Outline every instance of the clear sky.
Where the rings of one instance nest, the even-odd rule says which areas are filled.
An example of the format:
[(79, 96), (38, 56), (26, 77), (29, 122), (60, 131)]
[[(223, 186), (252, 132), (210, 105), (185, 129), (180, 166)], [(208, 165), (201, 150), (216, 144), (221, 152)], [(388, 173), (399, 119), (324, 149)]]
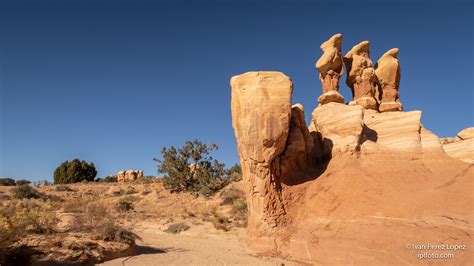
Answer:
[[(197, 1), (43, 0), (1, 0), (0, 5), (0, 177), (25, 178), (32, 180), (51, 179), (55, 167), (63, 161), (78, 158), (95, 163), (100, 178), (123, 169), (143, 169), (146, 175), (156, 175), (156, 164), (152, 159), (159, 156), (162, 146), (181, 145), (187, 140), (198, 138), (206, 143), (215, 143), (221, 146), (215, 157), (229, 165), (239, 161), (231, 122), (229, 78), (247, 71), (266, 70), (281, 71), (291, 77), (294, 83), (293, 103), (300, 102), (305, 106), (307, 121), (322, 89), (313, 63), (321, 56), (319, 45), (335, 33), (343, 33), (343, 54), (362, 40), (371, 41), (371, 57), (374, 62), (388, 49), (398, 46), (402, 73), (400, 92), (406, 110), (423, 110), (422, 124), (440, 136), (452, 136), (462, 129), (473, 125), (473, 6), (472, 1), (377, 1), (291, 1), (266, 3), (262, 1)], [(340, 91), (349, 100), (350, 93), (343, 78)]]

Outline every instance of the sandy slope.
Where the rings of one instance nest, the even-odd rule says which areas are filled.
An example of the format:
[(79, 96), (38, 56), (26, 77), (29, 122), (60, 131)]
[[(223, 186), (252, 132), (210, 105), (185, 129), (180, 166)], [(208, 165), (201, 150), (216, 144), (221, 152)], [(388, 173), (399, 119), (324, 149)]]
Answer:
[(144, 223), (140, 224), (136, 231), (142, 238), (142, 241), (137, 243), (139, 246), (137, 255), (129, 257), (121, 258), (106, 262), (100, 265), (167, 265), (171, 264), (178, 265), (280, 265), (296, 265), (296, 263), (280, 259), (252, 256), (245, 246), (244, 241), (245, 230), (241, 229), (226, 233), (215, 230), (211, 224), (207, 223), (191, 227), (189, 230), (176, 235), (172, 234), (164, 233), (161, 228), (152, 223)]
[[(474, 204), (474, 166), (449, 157), (443, 154), (426, 154), (423, 158), (400, 154), (378, 154), (374, 155), (362, 155), (357, 159), (346, 156), (333, 158), (324, 174), (312, 181), (286, 188), (288, 201), (288, 223), (282, 227), (282, 239), (284, 239), (281, 250), (286, 251), (290, 258), (317, 264), (387, 265), (392, 263), (397, 265), (445, 263), (457, 265), (471, 265), (474, 258)], [(415, 250), (411, 246), (424, 244), (443, 245), (466, 245), (466, 250)], [(455, 257), (450, 259), (438, 260), (419, 259), (416, 255), (423, 252), (436, 253), (453, 253)]]

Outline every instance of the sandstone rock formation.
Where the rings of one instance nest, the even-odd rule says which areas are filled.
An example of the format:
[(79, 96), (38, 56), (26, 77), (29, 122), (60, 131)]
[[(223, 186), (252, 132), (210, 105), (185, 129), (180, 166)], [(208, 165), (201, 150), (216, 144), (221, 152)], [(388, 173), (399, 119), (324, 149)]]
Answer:
[[(280, 178), (279, 157), (284, 151), (289, 132), (290, 122), (292, 114), (291, 103), (293, 86), (290, 78), (279, 72), (248, 72), (241, 75), (232, 77), (230, 83), (232, 90), (232, 100), (231, 104), (232, 114), (232, 124), (236, 135), (243, 176), (248, 191), (249, 235), (258, 238), (263, 236), (265, 232), (271, 232), (285, 212), (281, 199), (280, 191), (281, 183)], [(272, 243), (262, 243), (264, 249)]]
[(323, 54), (316, 63), (315, 67), (320, 72), (319, 77), (322, 84), (322, 95), (318, 98), (318, 102), (322, 105), (330, 102), (334, 102), (343, 103), (345, 98), (338, 92), (339, 86), (339, 79), (343, 74), (344, 70), (342, 56), (341, 52), (342, 38), (342, 34), (334, 34), (330, 39), (323, 43), (320, 47), (323, 52)]
[(465, 140), (469, 139), (474, 138), (474, 127), (472, 127), (464, 129), (457, 133), (457, 138), (458, 136), (461, 140)]
[(353, 101), (349, 104), (353, 105), (355, 104), (360, 105), (366, 109), (377, 109), (377, 103), (374, 97), (375, 91), (375, 87), (376, 78), (371, 59), (369, 58), (370, 48), (370, 43), (367, 41), (363, 41), (355, 46), (344, 56), (343, 60), (346, 67), (347, 73), (346, 83), (351, 89), (353, 97)]
[(444, 153), (442, 146), (440, 143), (440, 140), (437, 135), (436, 135), (429, 130), (423, 127), (422, 126), (420, 133), (421, 140), (421, 144), (423, 152), (433, 152)]
[(474, 127), (470, 127), (472, 128), (467, 128), (462, 130), (458, 133), (456, 137), (452, 138), (444, 138), (440, 140), (442, 147), (446, 153), (450, 156), (461, 160), (468, 163), (474, 164)]
[[(291, 105), (293, 87), (290, 78), (279, 72), (249, 72), (231, 78), (232, 96), (232, 122), (236, 137), (244, 182), (246, 186), (249, 214), (248, 227), (248, 243), (251, 250), (273, 254), (312, 264), (351, 264), (355, 262), (362, 265), (405, 264), (419, 263), (416, 250), (407, 250), (407, 244), (430, 243), (472, 243), (472, 224), (474, 220), (473, 194), (471, 190), (474, 185), (474, 168), (460, 160), (447, 156), (441, 147), (438, 137), (421, 125), (421, 111), (401, 112), (377, 112), (369, 102), (373, 95), (367, 92), (355, 106), (332, 102), (322, 104), (313, 111), (310, 125), (307, 129), (301, 104)], [(355, 89), (367, 90), (371, 86), (373, 72), (367, 50), (366, 56), (362, 52), (347, 58), (353, 59), (348, 80), (355, 80)], [(454, 145), (450, 151), (445, 146), (466, 143), (473, 147), (471, 130), (466, 130), (452, 143), (442, 145), (447, 154), (460, 149)], [(456, 253), (456, 264), (465, 264), (474, 259), (474, 253), (469, 250)]]
[(421, 138), (420, 134), (421, 124), (421, 111), (402, 112), (390, 113), (381, 113), (371, 110), (366, 110), (364, 116), (364, 123), (366, 126), (366, 139), (376, 142), (381, 148), (396, 151), (408, 152), (414, 155), (421, 155)]
[(304, 109), (302, 105), (298, 103), (292, 106), (290, 125), (288, 138), (285, 147), (285, 149), (280, 158), (280, 171), (281, 181), (284, 183), (289, 184), (300, 181), (298, 179), (305, 176), (309, 173), (311, 173), (316, 169), (318, 164), (322, 162), (321, 145), (318, 138), (315, 140), (308, 129), (305, 120)]
[(128, 170), (124, 171), (121, 171), (116, 174), (117, 178), (117, 182), (128, 182), (133, 181), (139, 178), (143, 177), (143, 170)]
[[(279, 72), (249, 72), (232, 78), (232, 117), (249, 205), (248, 244), (252, 250), (274, 254), (313, 264), (346, 264), (356, 262), (362, 264), (411, 264), (419, 262), (414, 250), (407, 250), (405, 245), (424, 242), (445, 243), (452, 239), (463, 242), (472, 241), (470, 224), (474, 223), (474, 207), (467, 207), (474, 199), (471, 189), (474, 185), (474, 168), (464, 162), (474, 163), (474, 128), (464, 129), (454, 138), (441, 139), (421, 125), (421, 111), (401, 112), (403, 108), (399, 101), (400, 65), (397, 58), (399, 49), (391, 49), (378, 60), (375, 71), (369, 56), (369, 42), (365, 41), (352, 48), (341, 61), (340, 55), (342, 35), (336, 34), (320, 46), (324, 53), (316, 64), (323, 87), (323, 95), (318, 99), (319, 105), (312, 113), (310, 124), (307, 128), (302, 104), (291, 105), (292, 84), (290, 78)], [(345, 105), (338, 92), (338, 83), (344, 64), (347, 70), (347, 84), (353, 92), (353, 101)], [(457, 255), (457, 265), (474, 260), (474, 252), (468, 251)]]
[(232, 98), (231, 106), (232, 112), (232, 122), (237, 141), (243, 176), (248, 195), (248, 221), (249, 243), (255, 249), (266, 250), (274, 248), (274, 240), (268, 237), (284, 219), (286, 211), (281, 192), (282, 185), (293, 185), (301, 182), (318, 171), (318, 165), (322, 159), (321, 147), (318, 139), (313, 138), (308, 129), (304, 117), (304, 110), (301, 104), (291, 105), (291, 100), (293, 87), (290, 79), (281, 72), (249, 72), (231, 78)]
[(404, 109), (399, 101), (400, 71), (400, 65), (398, 59), (398, 48), (393, 48), (385, 53), (377, 62), (375, 69), (375, 74), (377, 78), (377, 84), (375, 92), (375, 97), (379, 103), (379, 112), (396, 111), (400, 111)]
[(335, 153), (346, 152), (353, 152), (357, 150), (359, 145), (359, 140), (361, 136), (364, 124), (363, 121), (363, 108), (360, 106), (349, 106), (338, 103), (330, 103), (325, 105), (320, 106), (313, 111), (312, 116), (312, 125), (314, 125), (314, 130), (320, 134), (325, 158), (331, 158)]

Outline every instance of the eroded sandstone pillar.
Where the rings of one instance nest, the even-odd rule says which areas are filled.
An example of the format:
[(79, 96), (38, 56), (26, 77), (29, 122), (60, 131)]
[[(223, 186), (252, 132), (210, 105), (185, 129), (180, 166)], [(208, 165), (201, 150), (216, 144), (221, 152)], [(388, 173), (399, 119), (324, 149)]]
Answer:
[(338, 92), (339, 88), (339, 80), (342, 75), (344, 71), (342, 55), (341, 56), (342, 34), (336, 34), (320, 46), (320, 47), (324, 54), (318, 59), (315, 66), (319, 73), (319, 77), (322, 84), (322, 95), (318, 99), (319, 104), (323, 105), (330, 102), (334, 102), (343, 103), (345, 98)]
[(398, 59), (398, 48), (393, 48), (385, 53), (377, 62), (375, 69), (375, 73), (377, 77), (376, 98), (380, 101), (379, 110), (380, 112), (395, 111), (402, 111), (403, 107), (399, 100), (399, 95), (400, 75), (401, 77), (400, 69), (400, 65)]
[(237, 141), (239, 157), (241, 162), (243, 178), (246, 185), (249, 216), (248, 217), (248, 233), (251, 238), (258, 238), (274, 230), (279, 221), (285, 213), (284, 207), (281, 198), (280, 161), (279, 155), (284, 152), (289, 132), (291, 115), (292, 82), (289, 77), (280, 72), (248, 72), (231, 78), (230, 82), (232, 93), (231, 107), (232, 113), (232, 122)]
[(370, 43), (367, 41), (363, 41), (355, 46), (345, 55), (343, 59), (348, 73), (347, 74), (346, 84), (351, 88), (353, 99), (349, 104), (352, 105), (360, 105), (366, 109), (377, 109), (377, 102), (374, 97), (375, 91), (375, 86), (376, 78), (375, 73), (371, 59), (369, 58), (370, 48)]

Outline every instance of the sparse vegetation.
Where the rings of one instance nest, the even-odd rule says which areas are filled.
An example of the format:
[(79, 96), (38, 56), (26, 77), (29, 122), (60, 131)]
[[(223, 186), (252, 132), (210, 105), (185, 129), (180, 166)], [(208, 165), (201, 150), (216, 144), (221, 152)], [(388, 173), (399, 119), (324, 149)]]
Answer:
[(228, 218), (215, 212), (214, 212), (212, 217), (211, 222), (216, 229), (225, 231), (226, 232), (230, 230), (231, 228), (232, 223), (231, 222)]
[(75, 159), (71, 161), (66, 161), (56, 168), (54, 172), (54, 180), (55, 184), (64, 184), (80, 182), (85, 181), (93, 181), (97, 174), (97, 172), (93, 162), (89, 164), (83, 160), (82, 163), (79, 159)]
[(132, 199), (128, 197), (120, 199), (118, 202), (117, 202), (115, 207), (117, 211), (122, 212), (127, 212), (134, 209), (134, 204)]
[(15, 180), (10, 178), (0, 178), (0, 186), (15, 186), (16, 184)]
[(241, 198), (242, 199), (237, 199), (233, 202), (232, 207), (232, 213), (234, 221), (234, 225), (238, 226), (239, 227), (246, 227), (247, 225), (247, 216), (248, 210), (246, 200)]
[(107, 176), (103, 179), (99, 179), (99, 181), (104, 182), (112, 183), (113, 182), (117, 182), (117, 176), (115, 175), (111, 175), (113, 176)]
[(140, 238), (138, 235), (115, 224), (111, 222), (107, 222), (101, 224), (96, 227), (94, 231), (96, 238), (106, 241), (110, 241), (128, 244), (131, 245), (135, 245), (135, 241)]
[(16, 200), (6, 202), (0, 205), (0, 248), (5, 247), (9, 245), (16, 240), (22, 237), (28, 233), (36, 233), (41, 234), (54, 232), (55, 225), (57, 224), (57, 220), (53, 211), (50, 203), (44, 202), (36, 202), (29, 200)]
[(236, 182), (241, 180), (242, 178), (241, 166), (238, 164), (236, 164), (227, 170), (227, 174), (232, 182)]
[(32, 198), (36, 199), (40, 198), (44, 198), (44, 195), (29, 185), (22, 185), (18, 186), (14, 187), (16, 188), (12, 188), (12, 192), (15, 198), (22, 199), (32, 199)]
[(164, 232), (170, 233), (173, 234), (177, 234), (183, 231), (185, 231), (189, 229), (191, 227), (183, 223), (176, 223), (169, 226), (168, 227)]
[(244, 195), (242, 191), (232, 187), (231, 188), (224, 190), (220, 195), (221, 201), (221, 205), (228, 205), (233, 204), (235, 200), (240, 199), (244, 197)]
[(154, 159), (158, 164), (158, 173), (163, 173), (167, 175), (162, 180), (165, 188), (173, 192), (187, 191), (199, 193), (204, 196), (210, 196), (229, 183), (229, 178), (224, 168), (224, 164), (220, 163), (215, 159), (210, 156), (210, 152), (217, 150), (218, 146), (214, 144), (207, 145), (198, 140), (187, 141), (185, 145), (180, 148), (170, 147), (169, 149), (165, 147), (161, 151), (163, 159)]
[(152, 176), (143, 176), (139, 178), (134, 181), (135, 183), (142, 184), (148, 184), (152, 183), (156, 181), (156, 177)]
[(21, 179), (23, 180), (17, 180), (16, 182), (16, 186), (25, 185), (31, 184), (31, 182), (27, 180)]
[(59, 184), (61, 185), (57, 185), (55, 188), (56, 191), (65, 192), (66, 192), (69, 191), (67, 192), (75, 191), (69, 187), (70, 186)]

